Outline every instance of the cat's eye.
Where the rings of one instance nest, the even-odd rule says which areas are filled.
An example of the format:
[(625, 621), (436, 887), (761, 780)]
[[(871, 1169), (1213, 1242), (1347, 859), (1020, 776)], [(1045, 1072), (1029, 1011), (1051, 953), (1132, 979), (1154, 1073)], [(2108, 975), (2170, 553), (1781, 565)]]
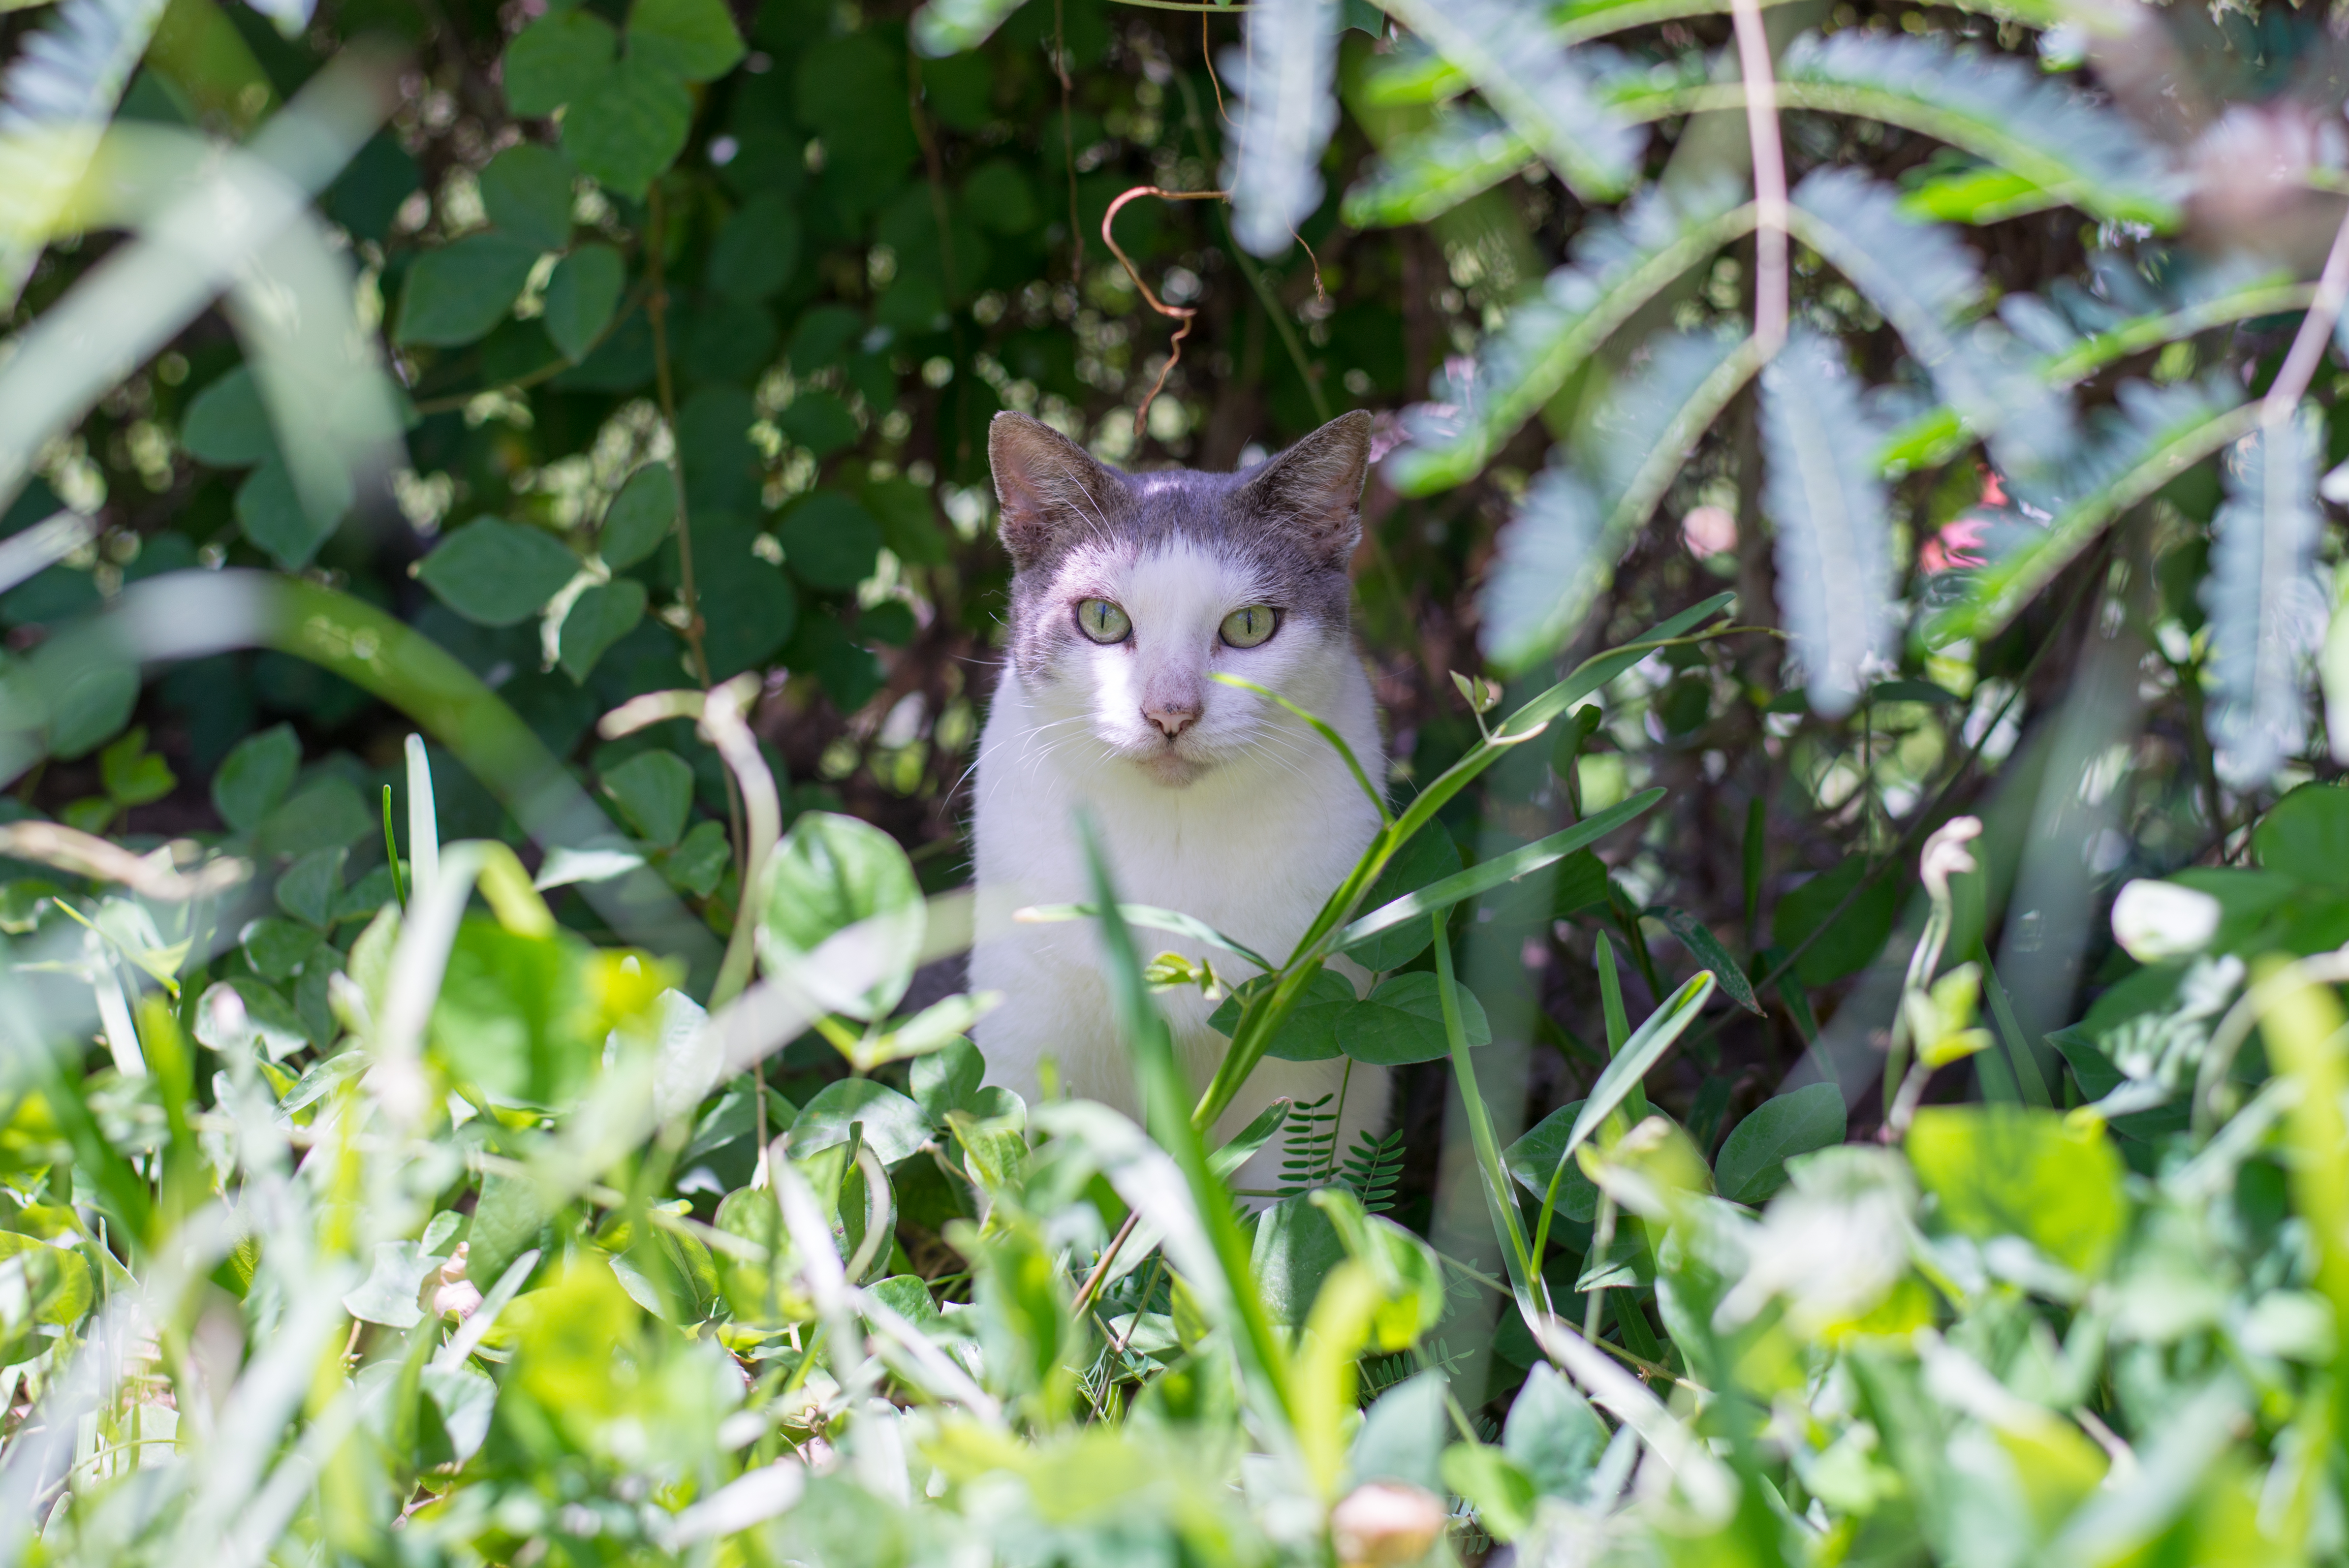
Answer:
[(1266, 642), (1278, 628), (1278, 613), (1273, 607), (1257, 605), (1240, 607), (1227, 615), (1220, 624), (1221, 639), (1228, 646), (1237, 649), (1254, 648)]
[(1112, 645), (1124, 641), (1132, 632), (1132, 624), (1126, 613), (1117, 605), (1102, 598), (1088, 598), (1078, 603), (1076, 618), (1081, 629), (1088, 639), (1099, 644)]

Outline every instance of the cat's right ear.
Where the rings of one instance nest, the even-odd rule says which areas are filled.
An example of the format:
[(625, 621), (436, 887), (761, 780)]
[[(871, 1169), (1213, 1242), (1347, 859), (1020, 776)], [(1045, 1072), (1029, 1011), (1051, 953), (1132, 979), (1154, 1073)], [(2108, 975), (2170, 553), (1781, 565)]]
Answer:
[(999, 534), (1017, 567), (1023, 568), (1049, 557), (1071, 537), (1101, 526), (1122, 489), (1115, 475), (1071, 441), (1040, 421), (1013, 411), (998, 412), (990, 425), (988, 450), (1000, 514)]

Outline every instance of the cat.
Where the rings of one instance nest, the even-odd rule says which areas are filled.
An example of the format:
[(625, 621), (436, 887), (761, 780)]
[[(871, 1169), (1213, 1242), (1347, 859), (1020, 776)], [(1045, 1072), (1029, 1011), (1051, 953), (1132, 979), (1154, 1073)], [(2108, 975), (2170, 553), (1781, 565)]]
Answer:
[[(1208, 679), (1226, 670), (1278, 692), (1336, 728), (1373, 781), (1385, 775), (1372, 691), (1350, 636), (1349, 565), (1361, 534), (1359, 502), (1370, 456), (1370, 416), (1341, 415), (1273, 458), (1234, 474), (1182, 470), (1128, 474), (1103, 464), (1039, 421), (1004, 411), (988, 432), (1001, 538), (1013, 561), (1008, 658), (984, 728), (976, 771), (975, 849), (978, 939), (970, 956), (972, 986), (1004, 997), (974, 1028), (990, 1081), (1036, 1102), (1050, 1063), (1060, 1092), (1141, 1115), (1132, 1061), (1116, 1028), (1091, 922), (1015, 923), (1011, 913), (1026, 906), (1090, 901), (1092, 892), (1075, 820), (1088, 815), (1123, 900), (1180, 910), (1278, 962), (1378, 831), (1380, 815), (1335, 749), (1276, 703)], [(1220, 1144), (1280, 1097), (1341, 1111), (1338, 1155), (1386, 1123), (1386, 1071), (1340, 1058), (1307, 1063), (1265, 1058), (1210, 1136)], [(1230, 1042), (1206, 1023), (1214, 1005), (1195, 986), (1156, 996), (1195, 1092), (1205, 1088)], [(1234, 955), (1164, 931), (1136, 929), (1140, 952), (1179, 951), (1237, 982), (1256, 971)], [(1237, 1174), (1235, 1188), (1263, 1193), (1278, 1182), (1282, 1148), (1276, 1138)], [(1332, 965), (1361, 986), (1362, 971), (1341, 960)]]

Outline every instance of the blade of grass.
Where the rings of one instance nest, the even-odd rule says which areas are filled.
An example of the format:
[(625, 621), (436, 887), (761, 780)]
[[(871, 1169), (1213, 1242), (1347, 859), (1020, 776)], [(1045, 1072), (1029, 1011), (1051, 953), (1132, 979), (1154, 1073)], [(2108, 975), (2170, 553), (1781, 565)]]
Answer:
[(1503, 1242), (1513, 1297), (1529, 1326), (1547, 1314), (1547, 1287), (1533, 1268), (1533, 1259), (1488, 1111), (1477, 1085), (1458, 1002), (1450, 941), (1442, 916), (1432, 916), (1439, 996), (1450, 1057), (1467, 1116), (1483, 1191), (1495, 1233)]
[(1382, 823), (1392, 825), (1392, 817), (1382, 794), (1375, 788), (1350, 746), (1330, 724), (1287, 698), (1257, 683), (1227, 672), (1214, 672), (1210, 678), (1220, 683), (1254, 693), (1271, 701), (1308, 724), (1339, 753), (1357, 783), (1379, 814)]
[(1648, 811), (1667, 794), (1659, 785), (1564, 830), (1439, 880), (1370, 912), (1338, 932), (1330, 942), (1330, 951), (1342, 952), (1408, 920), (1444, 909), (1565, 857)]

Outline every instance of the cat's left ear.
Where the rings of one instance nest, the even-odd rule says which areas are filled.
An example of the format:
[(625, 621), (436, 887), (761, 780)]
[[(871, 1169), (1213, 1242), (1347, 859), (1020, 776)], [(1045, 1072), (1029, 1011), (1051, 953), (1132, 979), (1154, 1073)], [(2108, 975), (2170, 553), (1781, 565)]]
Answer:
[(1361, 535), (1359, 508), (1370, 459), (1372, 421), (1370, 413), (1356, 410), (1330, 421), (1264, 464), (1251, 479), (1246, 490), (1250, 509), (1304, 543), (1330, 566), (1343, 570)]

